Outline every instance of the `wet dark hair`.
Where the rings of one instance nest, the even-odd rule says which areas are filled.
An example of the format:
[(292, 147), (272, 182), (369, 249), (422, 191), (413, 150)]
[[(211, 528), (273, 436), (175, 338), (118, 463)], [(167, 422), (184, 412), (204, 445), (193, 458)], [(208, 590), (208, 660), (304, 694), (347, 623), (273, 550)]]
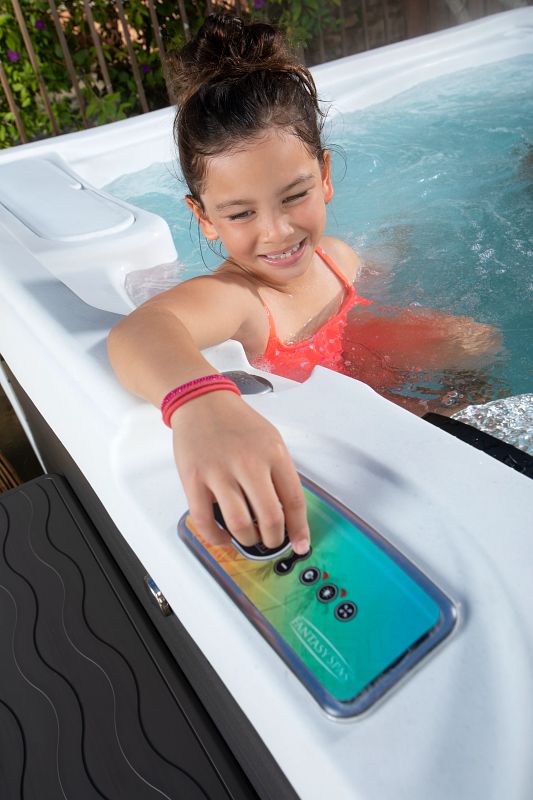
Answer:
[(264, 23), (244, 23), (240, 18), (226, 14), (210, 14), (194, 38), (178, 53), (169, 60), (169, 72), (173, 82), (177, 109), (174, 125), (174, 136), (178, 149), (181, 169), (193, 199), (201, 206), (200, 194), (203, 188), (209, 157), (240, 148), (245, 142), (258, 137), (273, 126), (296, 135), (322, 164), (324, 160), (324, 150), (321, 139), (323, 115), (320, 109), (315, 84), (310, 73), (289, 51), (283, 35), (272, 26)]

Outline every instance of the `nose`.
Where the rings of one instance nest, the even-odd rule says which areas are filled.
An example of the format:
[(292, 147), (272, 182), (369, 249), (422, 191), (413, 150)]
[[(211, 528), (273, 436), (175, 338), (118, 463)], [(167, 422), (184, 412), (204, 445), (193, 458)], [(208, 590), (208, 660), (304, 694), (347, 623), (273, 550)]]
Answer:
[(265, 244), (283, 244), (294, 231), (288, 213), (281, 211), (275, 211), (270, 213), (263, 215), (262, 222), (262, 237)]

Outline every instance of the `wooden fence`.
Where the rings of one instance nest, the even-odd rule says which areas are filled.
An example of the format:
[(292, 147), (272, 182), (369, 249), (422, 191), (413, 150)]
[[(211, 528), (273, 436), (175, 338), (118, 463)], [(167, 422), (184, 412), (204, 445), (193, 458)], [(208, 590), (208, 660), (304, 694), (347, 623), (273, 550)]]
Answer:
[[(319, 23), (313, 36), (301, 51), (308, 66), (444, 28), (514, 7), (533, 4), (519, 0), (337, 0), (329, 4), (324, 0), (322, 5), (327, 11), (327, 25)], [(12, 14), (29, 60), (38, 94), (38, 103), (41, 113), (45, 114), (49, 123), (46, 135), (56, 135), (61, 132), (54, 110), (50, 92), (43, 75), (42, 60), (37, 55), (34, 38), (39, 29), (38, 20), (29, 25), (28, 20), (30, 3), (23, 3), (19, 0), (3, 0), (4, 10)], [(71, 87), (71, 95), (78, 119), (78, 128), (88, 127), (95, 122), (88, 114), (84, 92), (86, 80), (77, 74), (75, 54), (65, 35), (65, 22), (69, 14), (69, 4), (48, 0), (47, 24), (53, 28)], [(108, 0), (118, 24), (124, 52), (127, 56), (126, 67), (133, 79), (135, 97), (135, 111), (146, 112), (150, 110), (144, 84), (145, 79), (135, 49), (136, 30), (128, 18), (128, 0)], [(3, 65), (21, 55), (5, 47), (0, 53), (0, 123), (8, 118), (18, 134), (18, 141), (27, 142), (29, 138), (16, 97), (15, 86), (11, 85), (8, 72)], [(94, 49), (95, 70), (102, 92), (112, 96), (114, 91), (102, 41), (102, 27), (94, 20), (91, 0), (77, 0), (79, 9), (83, 5), (83, 33)], [(164, 80), (165, 43), (161, 27), (161, 0), (141, 0), (147, 12), (152, 54), (156, 52), (160, 61), (161, 84)], [(191, 28), (184, 0), (178, 0), (173, 6), (174, 21), (180, 26), (183, 42), (190, 38)], [(262, 17), (268, 18), (269, 5), (267, 0), (249, 0), (249, 6), (242, 0), (224, 0), (226, 7), (230, 4), (238, 11), (246, 13), (248, 7), (261, 10)], [(205, 9), (206, 14), (216, 5), (212, 0), (206, 0)], [(163, 91), (159, 107), (168, 101), (169, 93)], [(17, 143), (14, 138), (7, 142), (4, 137), (3, 147)], [(168, 14), (164, 21), (168, 26)]]

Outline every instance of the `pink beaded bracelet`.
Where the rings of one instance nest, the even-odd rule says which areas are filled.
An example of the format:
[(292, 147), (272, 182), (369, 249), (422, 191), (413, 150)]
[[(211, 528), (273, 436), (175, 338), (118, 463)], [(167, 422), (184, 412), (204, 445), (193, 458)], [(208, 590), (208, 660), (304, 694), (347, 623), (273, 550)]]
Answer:
[(225, 376), (217, 373), (197, 378), (183, 384), (171, 390), (162, 400), (160, 408), (163, 414), (166, 408), (166, 407), (176, 396), (181, 395), (187, 392), (192, 388), (208, 383), (214, 383), (229, 380)]
[[(191, 382), (194, 385), (186, 384), (181, 387), (176, 387), (184, 390), (175, 394), (167, 401), (162, 401), (166, 404), (162, 410), (162, 416), (164, 424), (168, 427), (171, 427), (170, 421), (173, 414), (178, 408), (190, 400), (194, 399), (210, 392), (221, 390), (230, 391), (240, 396), (240, 391), (235, 383), (229, 379), (221, 375), (221, 380), (205, 382), (199, 385)], [(189, 386), (188, 390), (183, 387)]]

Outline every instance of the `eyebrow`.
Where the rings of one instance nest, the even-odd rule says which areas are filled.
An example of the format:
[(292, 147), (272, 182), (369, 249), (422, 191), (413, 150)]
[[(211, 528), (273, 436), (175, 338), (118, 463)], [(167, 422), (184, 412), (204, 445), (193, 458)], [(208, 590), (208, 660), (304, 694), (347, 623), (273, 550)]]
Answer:
[[(252, 205), (254, 201), (251, 199), (232, 199), (216, 205), (216, 209), (219, 211), (231, 206), (247, 206)], [(279, 195), (283, 194), (300, 184), (308, 181), (315, 177), (310, 172), (309, 174), (301, 175), (280, 190)]]

